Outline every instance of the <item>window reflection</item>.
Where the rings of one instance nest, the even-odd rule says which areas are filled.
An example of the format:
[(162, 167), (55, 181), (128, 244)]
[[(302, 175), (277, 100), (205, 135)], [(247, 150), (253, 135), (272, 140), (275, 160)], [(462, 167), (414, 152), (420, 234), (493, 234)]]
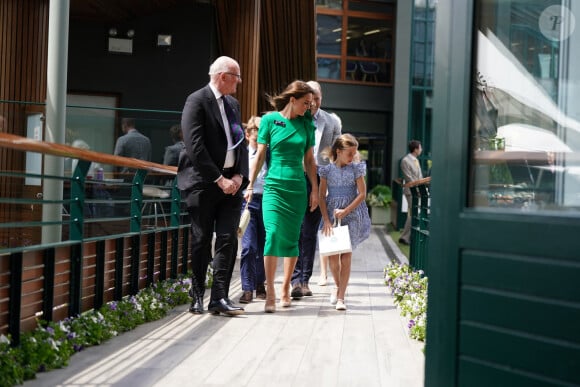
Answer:
[(342, 9), (342, 0), (316, 0), (316, 6), (324, 7), (332, 9)]
[(317, 73), (319, 78), (332, 79), (340, 79), (340, 60), (336, 59), (324, 58), (317, 58)]
[(341, 51), (342, 17), (338, 16), (324, 15), (317, 15), (317, 48), (318, 54), (325, 54), (340, 55)]
[(498, 0), (482, 2), (477, 7), (476, 52), (472, 101), (472, 142), (473, 154), (470, 205), (477, 207), (493, 207), (528, 210), (580, 208), (580, 88), (580, 69), (576, 64), (580, 58), (580, 34), (575, 28), (575, 17), (580, 11), (580, 2), (572, 2), (569, 9), (556, 1), (535, 1), (518, 4)]

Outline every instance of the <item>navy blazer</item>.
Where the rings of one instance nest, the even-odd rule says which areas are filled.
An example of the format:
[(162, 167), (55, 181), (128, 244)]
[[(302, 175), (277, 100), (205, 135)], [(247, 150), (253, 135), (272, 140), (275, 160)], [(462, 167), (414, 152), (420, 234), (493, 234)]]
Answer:
[[(188, 96), (183, 109), (181, 123), (185, 147), (180, 154), (178, 166), (178, 188), (183, 191), (193, 191), (204, 190), (217, 184), (215, 182), (221, 174), (228, 148), (227, 139), (218, 103), (210, 87), (207, 85)], [(248, 177), (249, 173), (247, 148), (243, 142), (235, 148), (235, 157), (234, 174), (240, 174), (243, 178), (242, 186), (238, 192), (239, 196), (249, 182)], [(228, 102), (234, 111), (239, 122), (241, 123), (240, 105), (236, 99), (230, 96), (226, 96)]]

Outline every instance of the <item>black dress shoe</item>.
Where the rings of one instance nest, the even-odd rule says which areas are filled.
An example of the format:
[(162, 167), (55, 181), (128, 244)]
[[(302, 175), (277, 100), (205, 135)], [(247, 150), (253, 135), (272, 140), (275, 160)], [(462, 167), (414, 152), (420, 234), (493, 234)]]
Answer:
[(400, 238), (398, 242), (403, 245), (409, 245), (410, 243), (405, 240), (401, 238)]
[(202, 314), (204, 313), (203, 304), (203, 298), (199, 297), (195, 297), (191, 304), (190, 309), (189, 307), (189, 312), (195, 314)]
[(231, 301), (228, 303), (229, 300), (223, 298), (219, 300), (210, 301), (208, 306), (208, 310), (214, 314), (218, 314), (220, 313), (231, 316), (239, 315), (245, 313), (244, 309), (236, 306), (231, 303)]

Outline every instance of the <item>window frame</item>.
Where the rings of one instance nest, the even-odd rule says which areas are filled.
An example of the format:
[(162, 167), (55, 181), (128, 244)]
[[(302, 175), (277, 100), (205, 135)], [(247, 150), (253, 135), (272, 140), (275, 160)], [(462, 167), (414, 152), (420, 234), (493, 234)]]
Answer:
[[(340, 51), (340, 55), (332, 54), (318, 54), (318, 43), (316, 46), (316, 63), (320, 58), (338, 60), (340, 64), (340, 79), (326, 78), (317, 78), (325, 82), (334, 83), (366, 85), (393, 86), (394, 80), (394, 69), (396, 18), (396, 4), (392, 4), (392, 13), (381, 13), (362, 11), (349, 10), (349, 3), (353, 0), (343, 0), (342, 5), (342, 9), (330, 8), (319, 5), (316, 6), (316, 16), (318, 21), (318, 15), (325, 15), (341, 17), (342, 23)], [(353, 55), (348, 55), (348, 45), (347, 38), (349, 18), (354, 18), (390, 21), (392, 30), (390, 46), (391, 48), (391, 58), (365, 57)], [(348, 79), (347, 68), (348, 61), (365, 62), (373, 62), (387, 66), (390, 66), (390, 71), (386, 72), (389, 81), (385, 82), (368, 80), (368, 81)], [(360, 3), (364, 1), (356, 1)]]

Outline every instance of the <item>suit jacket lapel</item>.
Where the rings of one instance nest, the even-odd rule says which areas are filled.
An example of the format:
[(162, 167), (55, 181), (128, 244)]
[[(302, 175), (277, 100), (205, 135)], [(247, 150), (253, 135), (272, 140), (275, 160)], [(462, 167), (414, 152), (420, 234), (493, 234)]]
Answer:
[(227, 138), (225, 134), (225, 129), (220, 110), (218, 103), (211, 89), (208, 84), (205, 90), (208, 105), (210, 108), (215, 120), (219, 125), (219, 130), (221, 138), (227, 143)]

